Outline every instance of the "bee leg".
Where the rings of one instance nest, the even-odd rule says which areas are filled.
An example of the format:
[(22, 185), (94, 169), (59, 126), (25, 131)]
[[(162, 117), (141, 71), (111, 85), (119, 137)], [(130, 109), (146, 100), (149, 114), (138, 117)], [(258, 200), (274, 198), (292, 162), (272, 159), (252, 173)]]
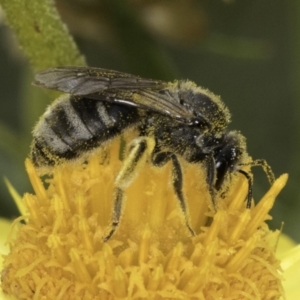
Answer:
[(121, 214), (122, 208), (123, 194), (123, 190), (119, 188), (116, 188), (115, 193), (114, 206), (113, 211), (113, 215), (111, 223), (111, 229), (109, 233), (103, 238), (103, 241), (106, 242), (109, 240), (116, 230), (120, 221)]
[(173, 167), (172, 174), (172, 179), (174, 190), (178, 200), (179, 200), (180, 207), (184, 215), (186, 225), (188, 229), (192, 236), (196, 235), (190, 224), (188, 217), (186, 201), (183, 194), (183, 179), (182, 172), (180, 164), (176, 155), (170, 152), (160, 152), (152, 155), (152, 163), (157, 166), (161, 166), (165, 165), (170, 159), (172, 162)]
[[(256, 159), (258, 160), (251, 161), (247, 163), (241, 164), (239, 165), (241, 166), (245, 166), (249, 165), (252, 167), (258, 166), (262, 167), (263, 171), (266, 173), (268, 180), (271, 185), (274, 183), (275, 179), (275, 177), (271, 168), (266, 161), (267, 160), (261, 159)], [(238, 172), (244, 175), (248, 181), (248, 192), (247, 197), (246, 199), (247, 203), (246, 207), (249, 208), (251, 207), (252, 196), (253, 186), (253, 180), (249, 173), (248, 173), (245, 171), (240, 169)]]
[(267, 176), (268, 180), (271, 185), (275, 182), (275, 177), (271, 167), (269, 165), (266, 160), (262, 159), (258, 159), (245, 163), (240, 164), (240, 166), (251, 166), (251, 168), (253, 167), (260, 166), (263, 170)]
[(243, 174), (246, 178), (248, 182), (248, 191), (247, 196), (245, 201), (247, 202), (246, 207), (247, 209), (251, 208), (252, 197), (253, 191), (253, 181), (251, 176), (246, 171), (242, 170), (238, 170), (239, 173)]
[(216, 211), (216, 205), (217, 207), (216, 200), (216, 186), (215, 188), (216, 180), (216, 170), (215, 161), (212, 155), (209, 156), (208, 155), (205, 161), (207, 174), (206, 175), (206, 179), (211, 197), (213, 206), (213, 207)]
[(123, 209), (124, 204), (124, 200), (123, 195), (124, 195), (124, 191), (132, 182), (136, 176), (139, 170), (144, 164), (147, 158), (152, 152), (155, 145), (155, 141), (151, 138), (140, 137), (134, 140), (130, 146), (129, 154), (124, 161), (123, 165), (116, 178), (115, 183), (115, 197), (113, 205), (113, 214), (109, 232), (103, 239), (105, 242), (108, 241), (115, 232), (119, 224)]
[(275, 182), (275, 177), (273, 172), (271, 168), (267, 162), (266, 160), (262, 159), (258, 159), (256, 160), (255, 160), (250, 163), (251, 167), (258, 166), (262, 167), (263, 171), (266, 173), (268, 180), (271, 185)]

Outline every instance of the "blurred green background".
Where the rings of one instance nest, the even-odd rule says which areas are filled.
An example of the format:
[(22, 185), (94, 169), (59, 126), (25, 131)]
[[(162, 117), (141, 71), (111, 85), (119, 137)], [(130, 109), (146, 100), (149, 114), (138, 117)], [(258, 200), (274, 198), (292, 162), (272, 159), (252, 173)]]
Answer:
[[(298, 179), (300, 174), (299, 134), (300, 128), (300, 50), (300, 1), (262, 0), (225, 1), (171, 0), (144, 1), (132, 0), (113, 1), (103, 0), (62, 0), (55, 2), (62, 19), (67, 25), (81, 52), (86, 58), (88, 65), (118, 70), (150, 78), (167, 80), (182, 79), (189, 79), (221, 96), (232, 113), (232, 122), (229, 128), (240, 130), (247, 138), (248, 151), (253, 158), (265, 158), (272, 167), (276, 176), (286, 172), (290, 175), (288, 185), (280, 195), (272, 211), (273, 220), (269, 223), (274, 228), (279, 228), (284, 221), (283, 231), (300, 242), (300, 204)], [(29, 152), (32, 128), (52, 99), (43, 92), (31, 86), (33, 72), (26, 58), (19, 49), (18, 43), (11, 30), (6, 26), (1, 11), (0, 18), (0, 177), (7, 177), (20, 194), (32, 191), (24, 169), (24, 160)], [(19, 214), (1, 178), (0, 183), (0, 216), (12, 218)], [(255, 200), (259, 199), (269, 187), (266, 177), (262, 170), (257, 167), (254, 171), (255, 183), (254, 190)]]

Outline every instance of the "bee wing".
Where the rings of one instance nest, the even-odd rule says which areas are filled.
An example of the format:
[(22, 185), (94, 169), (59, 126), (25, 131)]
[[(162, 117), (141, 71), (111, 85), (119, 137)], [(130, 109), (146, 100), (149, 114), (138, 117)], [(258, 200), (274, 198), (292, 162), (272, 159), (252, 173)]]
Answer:
[(161, 92), (164, 88), (168, 86), (166, 82), (142, 78), (129, 74), (121, 72), (99, 68), (83, 67), (74, 67), (58, 67), (45, 70), (36, 74), (33, 85), (56, 90), (93, 99), (98, 99), (104, 101), (121, 103), (125, 105), (131, 105), (147, 109), (179, 119), (187, 123), (193, 118), (193, 114), (183, 106), (171, 97)]
[(166, 85), (164, 82), (141, 78), (140, 77), (125, 73), (116, 71), (99, 68), (83, 67), (63, 67), (51, 68), (40, 72), (35, 75), (35, 80), (32, 85), (40, 86), (45, 88), (57, 90), (75, 95), (86, 95), (104, 91), (108, 89), (133, 89), (156, 88), (160, 88)]
[(161, 93), (162, 90), (158, 91), (159, 90), (152, 90), (146, 89), (144, 90), (136, 91), (133, 97), (133, 102), (137, 104), (137, 106), (142, 107), (167, 115), (171, 116), (173, 118), (180, 120), (185, 123), (190, 123), (194, 116), (193, 114), (182, 105), (175, 100), (170, 94), (166, 93)]

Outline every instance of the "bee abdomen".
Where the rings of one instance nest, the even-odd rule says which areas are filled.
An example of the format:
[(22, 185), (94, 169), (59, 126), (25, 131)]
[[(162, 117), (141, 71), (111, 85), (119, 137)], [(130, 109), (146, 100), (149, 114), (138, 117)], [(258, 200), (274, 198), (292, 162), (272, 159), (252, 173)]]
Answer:
[(117, 104), (104, 102), (76, 96), (64, 95), (55, 102), (54, 105), (50, 106), (35, 128), (33, 133), (34, 137), (32, 147), (31, 156), (35, 165), (39, 167), (54, 165), (65, 159), (74, 159), (79, 157), (85, 152), (99, 146), (104, 142), (119, 134), (129, 126), (139, 120), (138, 112), (136, 108)]

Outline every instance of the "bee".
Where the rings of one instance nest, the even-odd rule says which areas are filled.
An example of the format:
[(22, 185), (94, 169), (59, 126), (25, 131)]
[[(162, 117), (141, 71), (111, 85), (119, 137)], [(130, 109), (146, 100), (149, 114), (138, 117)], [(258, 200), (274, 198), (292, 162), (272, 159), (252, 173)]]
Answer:
[(185, 219), (185, 223), (191, 235), (195, 235), (187, 214), (187, 206), (183, 191), (183, 173), (178, 157), (183, 157), (188, 163), (197, 164), (206, 171), (206, 179), (214, 207), (216, 207), (216, 194), (222, 190), (226, 179), (237, 172), (243, 174), (248, 181), (248, 192), (245, 206), (250, 209), (252, 198), (252, 176), (242, 168), (246, 165), (261, 166), (271, 183), (275, 182), (273, 172), (265, 160), (249, 160), (246, 148), (245, 139), (239, 131), (227, 131), (230, 115), (229, 110), (218, 96), (190, 81), (176, 81), (172, 83), (148, 79), (116, 71), (87, 67), (56, 67), (41, 72), (35, 75), (34, 85), (67, 93), (54, 102), (46, 111), (33, 131), (33, 140), (31, 148), (31, 157), (35, 166), (39, 168), (53, 166), (63, 161), (76, 159), (133, 127), (140, 132), (130, 145), (129, 152), (115, 180), (115, 194), (110, 231), (103, 241), (109, 240), (116, 230), (120, 222), (123, 203), (124, 190), (134, 178), (137, 167), (146, 155), (154, 166), (162, 166), (169, 162), (172, 164), (172, 185)]

